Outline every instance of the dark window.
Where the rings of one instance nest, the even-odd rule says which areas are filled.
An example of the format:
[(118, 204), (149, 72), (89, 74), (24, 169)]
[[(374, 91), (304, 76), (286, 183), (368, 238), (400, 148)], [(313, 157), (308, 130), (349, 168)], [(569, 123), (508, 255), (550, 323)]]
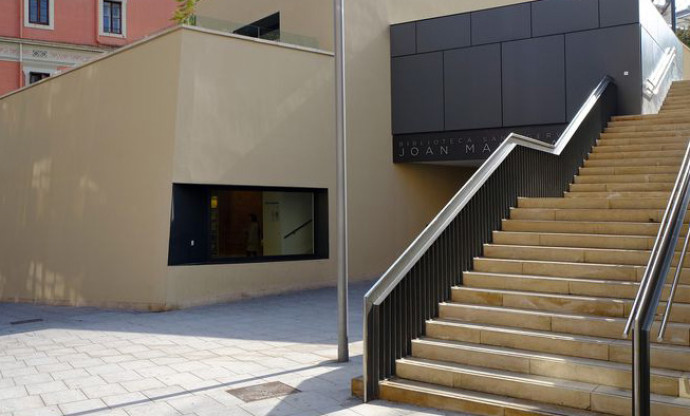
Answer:
[(118, 1), (113, 1), (103, 0), (103, 33), (122, 34), (122, 3)]
[(49, 12), (49, 0), (29, 0), (29, 22), (33, 24), (49, 25), (49, 21), (50, 17)]
[(29, 84), (32, 84), (41, 80), (49, 77), (50, 75), (49, 73), (31, 72), (29, 74)]
[(280, 41), (280, 12), (274, 14), (242, 27), (234, 31), (233, 33), (245, 36), (269, 40)]
[(173, 201), (169, 253), (169, 265), (256, 262), (315, 259), (328, 257), (328, 224), (327, 191), (322, 189), (264, 188), (174, 184), (173, 189)]

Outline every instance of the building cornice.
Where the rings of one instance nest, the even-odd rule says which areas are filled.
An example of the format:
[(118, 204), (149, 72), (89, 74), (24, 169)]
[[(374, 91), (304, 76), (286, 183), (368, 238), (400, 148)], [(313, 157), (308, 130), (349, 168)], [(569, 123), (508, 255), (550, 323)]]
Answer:
[(0, 36), (0, 42), (4, 42), (11, 43), (31, 45), (64, 49), (87, 52), (99, 53), (110, 52), (116, 48), (106, 46), (100, 47), (85, 45), (67, 43), (59, 42), (55, 42), (31, 39), (24, 38), (4, 37)]

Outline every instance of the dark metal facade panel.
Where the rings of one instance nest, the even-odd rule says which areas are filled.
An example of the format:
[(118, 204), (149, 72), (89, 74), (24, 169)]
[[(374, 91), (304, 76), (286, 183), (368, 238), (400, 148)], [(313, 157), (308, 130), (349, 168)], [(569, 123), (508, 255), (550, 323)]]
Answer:
[(598, 0), (543, 0), (532, 3), (532, 36), (536, 37), (598, 28), (599, 24), (599, 5)]
[(522, 39), (531, 37), (531, 7), (529, 3), (524, 3), (515, 5), (497, 8), (471, 13), (472, 27), (472, 44), (475, 45), (505, 41)]
[(498, 127), (502, 126), (501, 93), (501, 48), (499, 44), (481, 46), (461, 49), (445, 52), (444, 62), (445, 88), (445, 130), (459, 130)]
[(420, 21), (417, 24), (417, 52), (421, 53), (451, 49), (470, 46), (471, 42), (470, 14), (462, 14)]
[(391, 56), (398, 56), (416, 54), (416, 24), (412, 22), (390, 26), (391, 48)]
[(393, 134), (399, 134), (430, 131), (440, 131), (444, 129), (443, 70), (443, 52), (432, 53), (393, 58), (391, 70), (392, 84), (392, 112)]
[(503, 116), (503, 122), (504, 126), (552, 124), (565, 122), (566, 115), (565, 106), (565, 66), (564, 35), (558, 35), (504, 43), (502, 47)]
[(640, 88), (642, 76), (641, 72), (640, 49), (640, 28), (638, 24), (620, 26), (576, 33), (566, 35), (566, 47), (567, 97), (568, 119), (572, 118), (581, 106), (586, 98), (604, 75), (608, 75), (612, 77), (617, 86), (619, 109), (622, 114), (635, 114), (641, 112), (641, 93)]
[(603, 27), (613, 26), (627, 24), (636, 23), (640, 22), (639, 4), (637, 0), (599, 0), (600, 20), (600, 26)]

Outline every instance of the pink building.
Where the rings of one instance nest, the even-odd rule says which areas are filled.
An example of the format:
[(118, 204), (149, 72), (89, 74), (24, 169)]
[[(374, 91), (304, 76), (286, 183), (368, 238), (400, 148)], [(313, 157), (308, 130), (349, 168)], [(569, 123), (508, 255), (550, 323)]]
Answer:
[(161, 30), (174, 24), (171, 19), (176, 6), (175, 0), (0, 0), (0, 91), (1, 95), (92, 59), (113, 49), (127, 44)]

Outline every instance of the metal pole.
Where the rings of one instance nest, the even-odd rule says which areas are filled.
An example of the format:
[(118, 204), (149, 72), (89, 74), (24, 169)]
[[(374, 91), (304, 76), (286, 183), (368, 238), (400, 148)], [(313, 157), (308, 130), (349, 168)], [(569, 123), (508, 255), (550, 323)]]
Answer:
[(347, 197), (347, 158), (346, 135), (346, 116), (345, 61), (344, 0), (334, 0), (335, 56), (336, 113), (336, 140), (337, 200), (337, 264), (338, 286), (338, 362), (349, 362), (348, 339), (348, 256)]
[(677, 23), (676, 4), (676, 0), (671, 0), (671, 13), (672, 29), (674, 33), (677, 31)]

